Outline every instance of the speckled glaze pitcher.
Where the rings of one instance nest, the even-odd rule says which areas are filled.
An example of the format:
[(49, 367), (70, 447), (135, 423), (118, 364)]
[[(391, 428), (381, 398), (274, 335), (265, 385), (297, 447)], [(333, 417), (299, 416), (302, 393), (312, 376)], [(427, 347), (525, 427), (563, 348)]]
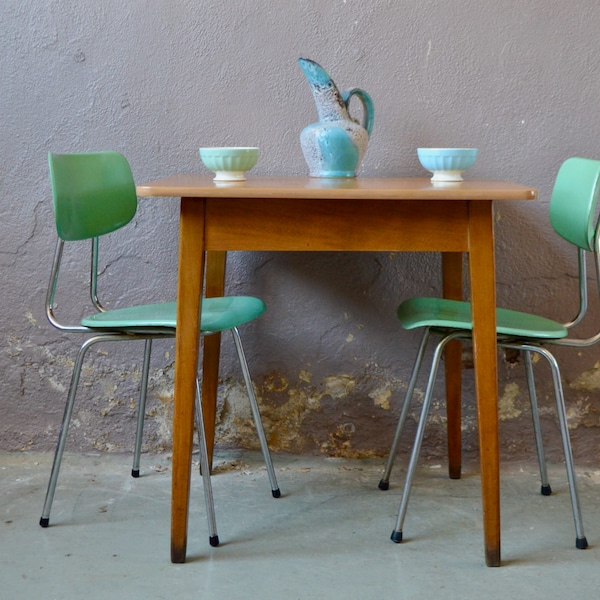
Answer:
[[(300, 135), (301, 146), (311, 177), (334, 178), (348, 178), (355, 177), (366, 151), (373, 126), (374, 108), (371, 97), (362, 89), (354, 88), (345, 91), (341, 94), (327, 72), (317, 62), (300, 57), (299, 63), (311, 87), (318, 113), (319, 121), (304, 128)], [(350, 99), (356, 95), (363, 105), (363, 117), (361, 123), (350, 117), (349, 110)]]

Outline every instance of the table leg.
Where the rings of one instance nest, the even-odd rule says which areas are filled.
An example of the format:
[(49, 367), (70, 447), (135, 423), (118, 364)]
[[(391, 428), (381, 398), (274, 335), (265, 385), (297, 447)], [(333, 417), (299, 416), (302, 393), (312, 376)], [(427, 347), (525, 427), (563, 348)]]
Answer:
[[(202, 381), (202, 406), (205, 429), (205, 433), (209, 464), (212, 465), (215, 434), (215, 426), (220, 353), (221, 333), (204, 337)], [(205, 297), (211, 297), (224, 296), (226, 252), (222, 251), (207, 252), (206, 261), (206, 284)]]
[[(452, 341), (447, 344), (445, 351), (446, 408), (447, 414), (448, 460), (449, 477), (458, 480), (461, 476), (461, 421), (462, 345), (460, 341)], [(463, 300), (463, 280), (462, 273), (463, 257), (462, 253), (442, 253), (443, 291), (443, 296), (450, 299)]]
[(172, 475), (171, 524), (171, 560), (175, 563), (184, 563), (186, 555), (188, 514), (194, 418), (199, 337), (199, 323), (204, 265), (204, 212), (205, 202), (201, 199), (181, 198), (177, 310), (177, 326), (175, 346), (175, 370), (174, 393)]
[(486, 565), (491, 566), (500, 566), (500, 507), (499, 482), (498, 407), (497, 358), (495, 301), (495, 282), (493, 208), (492, 202), (470, 202), (469, 223), (470, 246), (469, 253), (470, 285), (471, 293), (473, 325), (473, 346), (478, 415), (484, 535)]

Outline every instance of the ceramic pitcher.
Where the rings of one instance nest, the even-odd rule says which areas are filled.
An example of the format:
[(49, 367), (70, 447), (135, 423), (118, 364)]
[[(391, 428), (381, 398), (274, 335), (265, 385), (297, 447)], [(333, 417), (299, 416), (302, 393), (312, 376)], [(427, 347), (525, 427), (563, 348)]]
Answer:
[[(318, 113), (319, 121), (304, 128), (300, 135), (301, 146), (311, 177), (334, 178), (342, 178), (355, 177), (366, 151), (373, 126), (374, 108), (371, 97), (363, 89), (353, 88), (345, 91), (341, 94), (329, 75), (320, 65), (310, 59), (300, 58), (299, 63), (311, 87)], [(354, 95), (359, 99), (363, 107), (362, 123), (352, 118), (349, 113), (349, 102)]]

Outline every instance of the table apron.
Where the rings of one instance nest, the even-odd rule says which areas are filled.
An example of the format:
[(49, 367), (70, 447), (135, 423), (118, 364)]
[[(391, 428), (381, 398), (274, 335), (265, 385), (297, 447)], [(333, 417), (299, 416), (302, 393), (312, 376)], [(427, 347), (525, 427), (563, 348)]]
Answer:
[(469, 250), (469, 201), (358, 200), (296, 199), (267, 198), (263, 199), (205, 198), (205, 250), (216, 250), (369, 251), (432, 251), (463, 252)]

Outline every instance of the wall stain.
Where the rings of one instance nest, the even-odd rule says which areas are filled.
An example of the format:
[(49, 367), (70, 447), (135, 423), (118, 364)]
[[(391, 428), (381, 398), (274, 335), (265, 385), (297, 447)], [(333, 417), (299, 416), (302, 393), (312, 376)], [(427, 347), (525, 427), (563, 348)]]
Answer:
[(597, 362), (593, 367), (593, 368), (583, 372), (571, 383), (570, 387), (573, 389), (586, 392), (591, 392), (600, 390), (600, 362)]
[[(361, 458), (381, 455), (381, 451), (370, 448), (354, 448), (353, 442), (367, 418), (369, 427), (378, 422), (373, 418), (366, 417), (360, 412), (356, 414), (357, 421), (348, 418), (348, 412), (336, 405), (347, 401), (351, 407), (361, 404), (353, 399), (360, 382), (346, 374), (324, 377), (318, 386), (310, 385), (314, 375), (304, 368), (299, 372), (297, 382), (291, 385), (287, 378), (277, 373), (272, 373), (259, 384), (255, 386), (262, 418), (270, 448), (274, 452), (319, 452), (331, 456)], [(220, 385), (217, 424), (217, 443), (226, 446), (236, 445), (254, 449), (259, 448), (245, 388), (239, 381), (229, 380)], [(374, 405), (382, 411), (391, 412), (392, 385), (384, 385), (374, 391), (364, 393), (364, 399), (371, 399), (360, 408), (372, 413)]]
[(356, 387), (356, 380), (352, 377), (348, 375), (339, 375), (335, 376), (329, 376), (324, 379), (323, 383), (325, 390), (325, 394), (329, 395), (333, 398), (342, 398), (348, 395)]
[(510, 382), (505, 387), (503, 392), (500, 396), (498, 400), (499, 420), (504, 421), (520, 418), (522, 410), (517, 407), (517, 402), (520, 395), (519, 385), (514, 382)]
[[(293, 374), (274, 372), (255, 380), (255, 386), (269, 445), (273, 452), (324, 454), (335, 457), (362, 458), (386, 455), (403, 401), (406, 382), (374, 364), (367, 364), (360, 376), (354, 377), (344, 373), (317, 377), (309, 365)], [(72, 448), (92, 447), (100, 451), (128, 451), (132, 448), (138, 407), (140, 371), (139, 365), (117, 361), (109, 346), (91, 354), (84, 366), (69, 442)], [(22, 448), (54, 445), (73, 363), (73, 351), (63, 352), (47, 345), (30, 343), (14, 334), (8, 334), (6, 353), (23, 365), (21, 386), (26, 398), (30, 397), (28, 374), (35, 373), (58, 400), (55, 404), (58, 411), (39, 436), (24, 433), (20, 442)], [(216, 433), (217, 446), (259, 449), (245, 387), (237, 378), (219, 381)], [(152, 369), (150, 375), (144, 444), (144, 451), (167, 451), (171, 449), (174, 365), (172, 361), (163, 368)], [(520, 380), (506, 383), (499, 396), (499, 419), (509, 425), (502, 430), (501, 447), (515, 457), (531, 453), (529, 412), (526, 386)], [(597, 410), (593, 399), (600, 389), (600, 362), (581, 374), (569, 385), (572, 394), (566, 399), (570, 430), (581, 429), (580, 445), (574, 437), (574, 448), (581, 453), (592, 443), (590, 436), (600, 424), (600, 406)], [(428, 429), (424, 458), (440, 460), (445, 454), (445, 436), (446, 418), (442, 384), (436, 388)], [(465, 452), (477, 453), (477, 419), (472, 391), (466, 388), (462, 426)], [(402, 440), (401, 453), (409, 448), (422, 403), (423, 391), (417, 387), (407, 423), (406, 440)], [(556, 413), (551, 389), (539, 380), (540, 415), (556, 423)], [(549, 439), (550, 455), (560, 456), (560, 445)], [(507, 359), (504, 363), (511, 371), (514, 363)]]
[(375, 406), (380, 408), (384, 410), (390, 410), (391, 405), (390, 403), (392, 392), (390, 388), (386, 386), (382, 386), (373, 391), (369, 395), (373, 400)]

